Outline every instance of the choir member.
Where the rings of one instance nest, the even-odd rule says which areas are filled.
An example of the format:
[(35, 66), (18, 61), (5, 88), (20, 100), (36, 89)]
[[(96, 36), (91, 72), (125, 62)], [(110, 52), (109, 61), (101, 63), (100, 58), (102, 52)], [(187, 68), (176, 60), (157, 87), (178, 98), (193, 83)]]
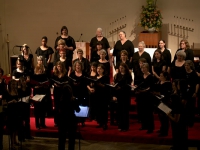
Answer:
[[(67, 60), (66, 54), (66, 50), (64, 49), (60, 49), (59, 52), (60, 57), (58, 61), (62, 61), (60, 62), (64, 63), (66, 71), (67, 71), (67, 75), (69, 76), (72, 70), (72, 63), (68, 58)], [(58, 62), (54, 62), (54, 69), (52, 70), (55, 70), (56, 64)]]
[[(156, 104), (159, 104), (161, 102), (168, 106), (169, 106), (170, 101), (170, 97), (172, 90), (172, 85), (170, 81), (170, 77), (168, 72), (162, 71), (160, 74), (160, 80), (155, 85), (154, 89), (155, 93), (154, 92), (155, 96), (162, 96), (160, 95), (165, 96), (161, 99), (156, 99)], [(159, 118), (161, 126), (160, 125), (159, 136), (162, 137), (166, 136), (168, 135), (169, 125), (169, 119), (167, 115), (163, 111), (159, 110), (158, 113)]]
[(141, 126), (140, 130), (147, 130), (147, 133), (152, 133), (154, 129), (154, 125), (153, 110), (153, 98), (151, 93), (153, 86), (153, 77), (149, 71), (149, 67), (148, 63), (143, 63), (141, 69), (143, 73), (143, 79), (141, 84), (139, 85), (135, 85), (137, 88), (137, 92), (135, 93), (139, 96), (137, 96), (137, 100), (140, 104), (139, 108), (141, 113), (140, 116), (142, 126)]
[(15, 81), (19, 81), (19, 78), (22, 77), (26, 77), (26, 81), (29, 82), (30, 81), (30, 77), (28, 74), (27, 75), (25, 71), (24, 73), (24, 67), (22, 62), (18, 59), (16, 62), (16, 66), (17, 68), (13, 71), (12, 75), (12, 79), (17, 80)]
[(187, 92), (187, 102), (186, 104), (187, 108), (188, 122), (189, 126), (193, 126), (194, 122), (195, 112), (195, 107), (197, 94), (199, 90), (199, 81), (198, 76), (195, 70), (193, 62), (190, 60), (186, 60), (184, 66), (185, 66), (186, 74), (186, 80), (188, 89)]
[[(71, 82), (73, 91), (74, 98), (75, 97), (79, 103), (79, 105), (86, 106), (88, 106), (88, 96), (87, 87), (87, 83), (85, 79), (85, 77), (88, 75), (84, 72), (83, 71), (83, 66), (82, 62), (78, 61), (75, 61), (73, 65), (73, 70), (74, 70), (70, 75)], [(85, 119), (83, 118), (84, 119), (80, 119), (80, 120), (82, 124), (82, 126), (85, 126)]]
[(172, 92), (171, 99), (171, 103), (170, 108), (173, 110), (168, 115), (171, 121), (172, 135), (173, 147), (171, 147), (171, 149), (176, 150), (188, 150), (187, 140), (188, 140), (187, 126), (186, 122), (185, 109), (182, 102), (185, 99), (182, 96), (183, 93), (186, 93), (187, 89), (187, 85), (185, 81), (183, 80), (175, 80), (172, 84), (173, 94)]
[(110, 97), (108, 87), (105, 85), (110, 83), (109, 78), (105, 72), (105, 66), (101, 64), (98, 64), (97, 71), (97, 78), (98, 80), (95, 86), (96, 94), (96, 101), (97, 109), (96, 107), (97, 115), (97, 123), (100, 124), (96, 127), (99, 128), (103, 128), (103, 130), (107, 130), (108, 114), (108, 105)]
[(90, 71), (90, 64), (88, 59), (83, 57), (83, 50), (82, 49), (78, 49), (77, 52), (77, 54), (78, 58), (73, 61), (73, 64), (77, 61), (81, 62), (83, 66), (83, 70), (82, 71), (88, 74)]
[(118, 120), (117, 118), (118, 124), (118, 130), (121, 131), (125, 131), (129, 130), (129, 112), (131, 97), (131, 88), (130, 86), (132, 81), (132, 77), (129, 71), (129, 70), (128, 66), (124, 63), (121, 63), (119, 66), (119, 72), (115, 75), (114, 79), (114, 83), (117, 84), (113, 97), (113, 101), (117, 101), (117, 112)]
[(166, 63), (162, 56), (162, 55), (161, 51), (157, 49), (158, 50), (155, 50), (153, 58), (152, 67), (152, 74), (153, 74), (155, 78), (155, 82), (159, 80), (160, 78), (160, 74), (161, 72), (166, 70)]
[(144, 41), (141, 41), (140, 43), (139, 41), (138, 48), (139, 51), (135, 52), (133, 55), (133, 61), (132, 63), (134, 75), (135, 77), (135, 72), (136, 72), (140, 69), (138, 60), (141, 58), (145, 58), (147, 62), (149, 65), (150, 67), (151, 65), (151, 58), (149, 54), (150, 53), (148, 53), (144, 51), (145, 45)]
[(131, 73), (132, 69), (132, 66), (129, 60), (128, 59), (128, 52), (126, 50), (122, 50), (120, 54), (120, 60), (116, 65), (115, 70), (116, 68), (116, 73), (118, 73), (120, 64), (123, 63), (127, 64), (128, 68)]
[(61, 97), (60, 95), (59, 103), (58, 126), (58, 138), (59, 136), (58, 145), (58, 150), (65, 150), (66, 136), (66, 132), (68, 136), (68, 150), (74, 150), (75, 148), (75, 140), (76, 136), (77, 124), (75, 113), (75, 111), (78, 112), (80, 111), (79, 105), (78, 104), (74, 98), (71, 86), (69, 84), (65, 84), (60, 90), (62, 91), (60, 91)]
[[(186, 53), (185, 60), (189, 60), (194, 61), (194, 56), (193, 52), (190, 48), (189, 42), (186, 40), (184, 39), (180, 41), (180, 49), (177, 50), (176, 53), (179, 51), (182, 51)], [(175, 54), (174, 58), (173, 62), (174, 61), (178, 58), (177, 57)]]
[[(103, 42), (99, 41), (96, 43), (96, 47), (93, 51), (92, 49), (91, 55), (90, 62), (98, 62), (98, 61), (100, 58), (100, 54), (99, 53), (101, 49), (102, 51), (103, 47)], [(107, 61), (108, 59), (108, 54), (106, 57)]]
[(46, 74), (45, 73), (45, 67), (41, 65), (37, 65), (34, 70), (34, 74), (32, 78), (33, 82), (32, 83), (33, 91), (33, 95), (45, 95), (45, 97), (40, 101), (34, 101), (34, 106), (35, 124), (36, 127), (39, 131), (42, 128), (46, 128), (45, 119), (47, 100), (47, 95), (49, 88), (49, 82)]
[(11, 145), (11, 149), (14, 150), (16, 149), (15, 145), (19, 145), (19, 143), (16, 137), (17, 136), (17, 132), (19, 129), (19, 114), (18, 101), (19, 97), (18, 94), (17, 81), (12, 79), (11, 79), (8, 84), (8, 86), (6, 98), (7, 104), (8, 104), (7, 109), (7, 126), (9, 133)]
[(19, 99), (18, 103), (20, 116), (20, 123), (19, 139), (20, 141), (24, 141), (26, 137), (26, 139), (33, 139), (32, 135), (31, 137), (30, 124), (30, 101), (31, 89), (30, 84), (26, 82), (26, 78), (21, 76), (18, 82), (18, 91)]
[(90, 120), (94, 120), (96, 117), (96, 107), (97, 109), (96, 100), (95, 86), (95, 82), (94, 81), (92, 81), (96, 79), (97, 75), (97, 64), (96, 62), (92, 62), (90, 66), (91, 66), (90, 73), (88, 77), (91, 79), (93, 79), (93, 80), (88, 80), (87, 87), (87, 88), (89, 92), (89, 101), (90, 115), (89, 113)]
[(95, 56), (91, 54), (94, 54), (98, 46), (97, 44), (99, 44), (99, 47), (101, 44), (101, 49), (98, 50), (105, 49), (106, 51), (107, 56), (106, 59), (109, 60), (110, 50), (110, 46), (108, 41), (106, 37), (103, 36), (103, 32), (101, 28), (97, 28), (96, 32), (96, 36), (91, 39), (90, 44), (89, 57), (89, 61), (92, 62), (93, 62), (93, 58), (91, 58)]
[(169, 68), (171, 64), (171, 55), (170, 51), (166, 48), (166, 44), (165, 40), (160, 40), (158, 43), (158, 48), (161, 50), (162, 56), (166, 63), (166, 71), (170, 72), (169, 71)]
[[(113, 56), (114, 56), (116, 56), (116, 64), (119, 60), (120, 62), (120, 54), (122, 50), (126, 50), (128, 53), (128, 58), (130, 62), (132, 62), (132, 58), (134, 53), (134, 46), (132, 42), (126, 38), (126, 34), (125, 31), (121, 31), (120, 30), (119, 35), (120, 40), (116, 42), (115, 47), (114, 45)], [(113, 61), (114, 63), (114, 57), (113, 58), (112, 62)]]
[(110, 64), (108, 60), (106, 60), (106, 52), (103, 48), (101, 51), (100, 49), (99, 55), (100, 53), (100, 58), (98, 62), (100, 64), (104, 65), (105, 66), (105, 70), (104, 70), (107, 75), (110, 76)]
[(24, 64), (24, 72), (27, 72), (25, 73), (31, 75), (29, 76), (33, 75), (34, 65), (34, 60), (33, 55), (29, 53), (29, 46), (26, 44), (24, 44), (21, 50), (21, 55), (18, 56), (19, 60)]
[(37, 48), (35, 54), (38, 56), (43, 56), (43, 60), (44, 58), (43, 63), (44, 65), (47, 70), (46, 70), (50, 76), (50, 74), (52, 69), (52, 66), (50, 65), (52, 57), (53, 52), (54, 53), (53, 49), (49, 46), (48, 47), (47, 42), (48, 40), (46, 36), (42, 37), (41, 45), (42, 43), (42, 45)]
[(65, 44), (64, 48), (66, 51), (66, 55), (68, 59), (72, 61), (73, 57), (73, 52), (76, 48), (76, 45), (74, 39), (70, 36), (68, 34), (68, 28), (65, 26), (64, 25), (61, 29), (61, 36), (58, 36), (55, 41), (55, 47), (54, 45), (55, 50), (54, 61), (55, 59), (58, 60), (59, 58), (59, 51), (58, 42), (60, 39), (64, 40), (66, 45)]
[[(197, 98), (198, 96), (197, 101), (197, 112), (200, 117), (200, 89), (197, 94)], [(196, 72), (198, 76), (198, 81), (200, 81), (200, 64), (198, 64), (195, 69), (196, 69)]]
[(60, 104), (59, 104), (61, 97), (61, 92), (60, 94), (61, 89), (64, 84), (64, 83), (68, 81), (67, 74), (67, 72), (65, 68), (64, 63), (63, 63), (60, 61), (58, 61), (55, 68), (52, 78), (52, 80), (54, 88), (53, 95), (54, 93), (54, 123), (55, 125), (53, 126), (57, 127), (58, 123), (58, 119), (59, 107)]
[(4, 121), (5, 115), (5, 113), (3, 109), (3, 105), (5, 104), (5, 98), (6, 94), (5, 96), (6, 90), (6, 81), (3, 77), (4, 73), (4, 71), (1, 67), (0, 69), (0, 150), (3, 150), (3, 135), (5, 120)]
[(185, 78), (185, 74), (186, 72), (184, 67), (186, 55), (187, 54), (183, 51), (178, 51), (176, 54), (177, 59), (174, 61), (172, 63), (170, 67), (170, 72), (172, 80), (179, 79), (183, 79)]

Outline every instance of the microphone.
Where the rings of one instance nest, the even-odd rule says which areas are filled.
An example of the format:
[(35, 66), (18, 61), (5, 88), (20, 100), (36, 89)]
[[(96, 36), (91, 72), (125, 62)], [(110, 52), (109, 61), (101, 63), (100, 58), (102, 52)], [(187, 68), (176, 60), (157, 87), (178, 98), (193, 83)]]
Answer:
[(28, 50), (29, 46), (27, 45), (15, 45), (15, 47), (19, 47), (20, 48), (20, 52), (22, 47), (26, 47)]
[(20, 47), (20, 48), (24, 46), (15, 45), (15, 47)]
[(76, 42), (79, 42), (83, 34), (81, 32), (81, 34), (78, 41)]

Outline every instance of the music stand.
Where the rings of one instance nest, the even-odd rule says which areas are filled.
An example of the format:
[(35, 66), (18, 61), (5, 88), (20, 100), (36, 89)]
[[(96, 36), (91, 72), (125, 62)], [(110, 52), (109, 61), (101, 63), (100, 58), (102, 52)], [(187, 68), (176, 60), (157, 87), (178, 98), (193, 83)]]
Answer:
[[(75, 113), (76, 117), (80, 119), (81, 118), (87, 118), (88, 116), (89, 111), (89, 107), (87, 106), (78, 106), (80, 107), (80, 111), (78, 112), (75, 111)], [(81, 136), (80, 129), (80, 124), (79, 127), (79, 150), (80, 150), (80, 134)], [(79, 124), (79, 123), (78, 122), (78, 124)]]

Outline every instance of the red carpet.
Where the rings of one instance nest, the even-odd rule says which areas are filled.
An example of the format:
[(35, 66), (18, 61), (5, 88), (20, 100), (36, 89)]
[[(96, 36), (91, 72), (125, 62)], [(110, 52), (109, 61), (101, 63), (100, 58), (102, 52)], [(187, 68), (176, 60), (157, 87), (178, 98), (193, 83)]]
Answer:
[[(172, 139), (171, 132), (171, 128), (167, 137), (158, 137), (158, 133), (155, 132), (159, 129), (160, 124), (158, 120), (155, 120), (155, 128), (154, 133), (150, 134), (146, 134), (146, 131), (139, 131), (140, 125), (136, 120), (130, 119), (130, 130), (126, 132), (122, 132), (118, 131), (117, 126), (108, 126), (108, 130), (104, 131), (100, 128), (96, 128), (97, 124), (95, 121), (89, 122), (91, 121), (86, 121), (86, 126), (84, 127), (79, 127), (80, 131), (81, 139), (88, 140), (100, 141), (119, 142), (127, 142), (142, 143), (157, 144), (161, 144), (166, 145), (171, 144), (171, 137)], [(47, 128), (38, 130), (35, 127), (34, 118), (31, 117), (31, 128), (32, 136), (49, 137), (58, 137), (57, 130), (56, 126), (54, 128), (54, 123), (52, 118), (47, 118), (46, 121)], [(189, 128), (189, 145), (193, 145), (192, 146), (196, 145), (196, 143), (200, 141), (200, 123), (195, 123), (194, 127), (193, 128)]]

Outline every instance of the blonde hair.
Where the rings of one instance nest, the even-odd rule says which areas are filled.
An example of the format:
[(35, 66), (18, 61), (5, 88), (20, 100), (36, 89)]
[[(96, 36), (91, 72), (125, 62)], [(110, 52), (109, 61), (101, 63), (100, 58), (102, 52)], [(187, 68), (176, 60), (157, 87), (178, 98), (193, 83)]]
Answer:
[(182, 56), (184, 60), (186, 57), (186, 53), (184, 51), (180, 50), (176, 53), (176, 56)]
[(66, 45), (65, 40), (61, 39), (58, 41), (58, 45)]
[(107, 55), (106, 51), (103, 49), (99, 51), (99, 54), (105, 53), (103, 54)]
[(43, 70), (42, 71), (43, 74), (45, 72), (45, 68), (44, 65), (38, 65), (38, 63), (34, 70), (35, 75), (39, 70)]
[(59, 61), (56, 63), (55, 72), (54, 70), (54, 75), (58, 76), (59, 74), (59, 70), (58, 72), (57, 66), (59, 66), (60, 65), (62, 69), (61, 72), (63, 75), (66, 75), (67, 71), (65, 67), (65, 64), (63, 62)]
[(142, 41), (138, 43), (138, 47), (140, 44), (143, 45), (144, 49), (146, 46), (144, 41)]

